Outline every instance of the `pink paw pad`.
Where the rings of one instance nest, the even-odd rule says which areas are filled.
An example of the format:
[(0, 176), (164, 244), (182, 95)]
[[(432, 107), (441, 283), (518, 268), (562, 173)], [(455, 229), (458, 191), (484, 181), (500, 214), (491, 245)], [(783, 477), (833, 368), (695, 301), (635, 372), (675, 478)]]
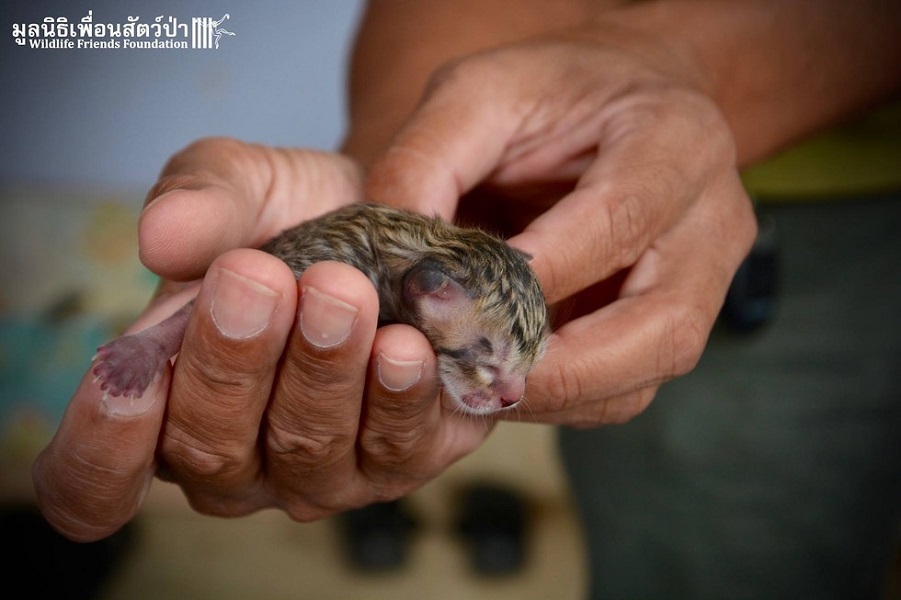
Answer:
[(160, 372), (169, 356), (159, 343), (142, 335), (138, 334), (118, 338), (98, 348), (94, 361), (93, 372), (101, 383), (100, 389), (112, 396), (141, 397), (151, 383)]

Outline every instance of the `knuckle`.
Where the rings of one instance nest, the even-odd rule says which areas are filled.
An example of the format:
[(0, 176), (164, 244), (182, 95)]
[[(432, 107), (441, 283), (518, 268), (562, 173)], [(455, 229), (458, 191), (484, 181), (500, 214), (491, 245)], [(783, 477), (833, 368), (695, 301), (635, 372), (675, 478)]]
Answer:
[(191, 381), (197, 382), (197, 386), (181, 386), (181, 392), (208, 398), (213, 397), (225, 400), (237, 400), (256, 397), (260, 392), (261, 380), (264, 380), (272, 366), (269, 360), (247, 360), (246, 354), (218, 340), (212, 340), (211, 343), (204, 343), (202, 351), (198, 353), (189, 348), (184, 349), (176, 362), (176, 368), (179, 373), (189, 375)]
[(280, 384), (288, 396), (305, 398), (317, 396), (327, 389), (333, 397), (350, 398), (359, 397), (360, 393), (359, 386), (358, 373), (336, 359), (331, 352), (324, 356), (318, 356), (312, 352), (297, 353), (291, 352), (285, 358), (281, 374)]
[(422, 452), (422, 438), (417, 429), (409, 430), (393, 430), (389, 432), (366, 430), (361, 435), (361, 447), (367, 460), (368, 470), (379, 472), (395, 472), (399, 470)]
[(470, 98), (473, 105), (481, 106), (487, 110), (498, 104), (499, 94), (510, 100), (509, 90), (521, 88), (523, 84), (519, 76), (522, 68), (514, 53), (503, 50), (496, 50), (450, 60), (433, 71), (425, 86), (424, 99), (436, 109), (449, 105), (453, 107), (459, 104), (461, 98)]
[[(649, 204), (641, 199), (650, 197), (651, 191), (644, 189), (635, 189), (630, 193), (625, 194), (618, 202), (604, 204), (605, 212), (603, 216), (604, 235), (595, 237), (604, 245), (603, 256), (608, 257), (606, 263), (615, 270), (632, 265), (646, 246), (648, 237)], [(643, 188), (645, 184), (636, 184)]]
[(334, 464), (344, 457), (352, 446), (345, 437), (328, 431), (320, 432), (308, 432), (302, 433), (286, 429), (270, 423), (266, 435), (266, 448), (272, 454), (299, 467), (311, 469), (322, 469)]
[(729, 166), (734, 166), (737, 160), (737, 149), (732, 130), (724, 116), (713, 100), (701, 94), (694, 93), (692, 97), (693, 114), (697, 124), (695, 129), (702, 138), (697, 140), (701, 143), (694, 145), (702, 149), (707, 148), (705, 156), (711, 163)]
[(434, 70), (427, 80), (425, 88), (425, 98), (433, 98), (437, 91), (460, 80), (461, 76), (461, 72), (465, 67), (462, 59), (456, 59), (444, 63)]
[(676, 312), (669, 314), (664, 323), (664, 330), (659, 347), (658, 360), (658, 370), (666, 380), (687, 374), (695, 368), (706, 345), (710, 330), (710, 323), (701, 309), (688, 305), (683, 305)]
[(567, 410), (578, 406), (583, 397), (583, 386), (577, 371), (572, 362), (554, 361), (548, 373), (544, 393), (549, 409), (555, 411)]
[(678, 138), (683, 147), (691, 151), (704, 162), (710, 164), (733, 165), (736, 159), (736, 149), (731, 127), (715, 102), (705, 95), (693, 90), (682, 88), (672, 88), (662, 97), (658, 109), (658, 114), (664, 126), (671, 131), (679, 133)]
[(358, 348), (351, 343), (343, 343), (331, 348), (316, 348), (306, 340), (303, 333), (297, 331), (282, 361), (277, 385), (287, 397), (304, 398), (322, 397), (323, 390), (328, 390), (328, 397), (337, 404), (339, 397), (349, 401), (361, 397), (367, 357), (358, 356)]
[(469, 86), (474, 82), (481, 84), (492, 80), (485, 71), (487, 66), (492, 72), (489, 63), (479, 56), (473, 56), (451, 60), (443, 64), (433, 71), (427, 82), (425, 93), (426, 98), (430, 98), (442, 91), (460, 86)]
[(209, 479), (226, 477), (238, 471), (245, 462), (245, 458), (241, 452), (231, 451), (224, 447), (216, 448), (209, 444), (205, 443), (188, 433), (183, 433), (177, 437), (168, 436), (164, 439), (161, 450), (162, 459), (166, 466), (167, 470), (175, 476), (188, 474), (194, 478)]

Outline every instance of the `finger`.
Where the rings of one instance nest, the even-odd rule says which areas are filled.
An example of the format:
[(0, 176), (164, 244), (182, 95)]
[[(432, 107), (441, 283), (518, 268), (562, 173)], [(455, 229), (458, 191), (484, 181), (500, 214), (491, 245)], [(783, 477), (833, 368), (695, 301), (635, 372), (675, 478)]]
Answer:
[(459, 197), (487, 176), (499, 162), (518, 124), (520, 113), (510, 103), (509, 88), (498, 80), (503, 74), (493, 60), (489, 58), (480, 60), (471, 59), (444, 69), (433, 78), (429, 92), (421, 105), (401, 130), (389, 150), (373, 164), (366, 181), (366, 195), (371, 199), (431, 214), (436, 213), (449, 220), (454, 214)]
[[(154, 458), (162, 424), (171, 377), (171, 369), (168, 364), (140, 398), (114, 397), (102, 392), (92, 369), (87, 372), (69, 404), (54, 438), (33, 464), (33, 477), (38, 503), (50, 524), (69, 538), (79, 541), (92, 541), (108, 536), (131, 519), (139, 509), (156, 470)], [(163, 320), (196, 295), (196, 285), (178, 285), (159, 291), (154, 301), (125, 333), (136, 333)]]
[(392, 325), (379, 330), (373, 346), (367, 398), (359, 436), (359, 466), (369, 486), (381, 489), (382, 500), (389, 500), (409, 492), (427, 477), (428, 463), (432, 456), (432, 442), (440, 424), (441, 409), (435, 359), (431, 346), (420, 332), (404, 325)]
[(260, 508), (266, 499), (258, 483), (262, 463), (258, 445), (260, 423), (269, 398), (280, 357), (294, 319), (296, 303), (296, 283), (290, 269), (281, 261), (256, 250), (233, 250), (215, 260), (201, 286), (175, 367), (166, 423), (160, 443), (161, 460), (168, 476), (180, 484), (197, 511), (213, 514), (240, 514)]
[(373, 358), (370, 370), (367, 400), (359, 437), (360, 468), (365, 479), (365, 485), (374, 490), (381, 500), (388, 500), (407, 494), (432, 477), (454, 460), (449, 452), (437, 452), (443, 429), (449, 423), (439, 400), (439, 381), (437, 377), (435, 355), (428, 342), (420, 332), (403, 325), (392, 325), (379, 330), (373, 346)]
[(273, 495), (281, 499), (284, 509), (297, 520), (308, 520), (354, 505), (352, 484), (356, 471), (356, 443), (369, 359), (378, 318), (378, 297), (372, 284), (364, 274), (344, 263), (326, 262), (313, 265), (304, 272), (298, 283), (301, 293), (296, 326), (289, 341), (272, 402), (267, 414), (265, 433), (268, 477)]
[[(624, 424), (641, 414), (651, 404), (660, 386), (652, 385), (633, 391), (618, 395), (594, 400), (586, 399), (577, 405), (557, 411), (534, 413), (525, 406), (513, 412), (503, 414), (504, 420), (527, 421), (578, 428), (591, 428), (606, 425)], [(524, 399), (528, 401), (528, 396)]]
[(154, 455), (165, 408), (165, 393), (168, 388), (169, 370), (138, 399), (104, 397), (91, 372), (87, 373), (74, 395), (51, 442), (38, 456), (33, 466), (33, 477), (38, 505), (49, 523), (62, 534), (75, 541), (86, 542), (99, 540), (112, 534), (131, 519), (141, 506), (154, 474)]
[(236, 247), (257, 246), (282, 229), (340, 206), (360, 199), (360, 174), (350, 159), (334, 154), (294, 149), (277, 149), (224, 138), (211, 138), (196, 142), (174, 156), (165, 167), (157, 183), (148, 195), (148, 202), (141, 216), (139, 230), (141, 259), (148, 268), (164, 277), (182, 280), (199, 278), (217, 255)]
[(671, 232), (659, 240), (641, 257), (624, 282), (620, 298), (611, 304), (561, 327), (552, 337), (545, 357), (530, 374), (530, 405), (535, 414), (568, 409), (588, 401), (623, 395), (656, 385), (690, 371), (700, 357), (733, 275), (749, 249), (756, 233), (753, 211), (736, 173), (732, 172), (725, 175)]
[(677, 90), (656, 93), (653, 98), (636, 97), (627, 105), (618, 107), (620, 115), (609, 117), (617, 124), (609, 126), (600, 141), (601, 151), (585, 172), (575, 190), (529, 224), (522, 233), (510, 239), (510, 243), (533, 256), (531, 265), (538, 275), (549, 302), (557, 302), (633, 264), (644, 251), (677, 221), (715, 177), (733, 168), (734, 144), (726, 126), (713, 105), (696, 94)]

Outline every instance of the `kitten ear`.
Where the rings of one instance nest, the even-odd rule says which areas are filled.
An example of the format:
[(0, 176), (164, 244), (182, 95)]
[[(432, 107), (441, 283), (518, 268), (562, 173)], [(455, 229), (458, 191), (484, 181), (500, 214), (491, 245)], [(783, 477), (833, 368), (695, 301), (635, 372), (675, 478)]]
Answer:
[(462, 301), (468, 301), (470, 296), (466, 289), (442, 270), (438, 264), (432, 261), (425, 260), (410, 269), (404, 276), (404, 298), (408, 305), (413, 306), (424, 300), (447, 305), (455, 304)]

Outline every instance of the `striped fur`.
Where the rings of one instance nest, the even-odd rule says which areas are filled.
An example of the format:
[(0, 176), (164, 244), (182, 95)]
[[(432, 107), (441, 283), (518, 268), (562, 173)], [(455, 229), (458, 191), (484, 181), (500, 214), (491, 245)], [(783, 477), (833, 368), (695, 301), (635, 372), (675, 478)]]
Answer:
[[(285, 261), (298, 277), (312, 263), (328, 260), (344, 262), (366, 273), (378, 291), (381, 321), (409, 324), (422, 330), (445, 364), (454, 363), (461, 372), (472, 374), (480, 366), (472, 364), (476, 354), (492, 368), (500, 364), (506, 370), (523, 376), (543, 354), (548, 330), (546, 305), (539, 283), (524, 254), (484, 231), (452, 225), (439, 219), (375, 204), (351, 204), (287, 230), (264, 245), (262, 249)], [(411, 268), (425, 260), (435, 263), (443, 273), (463, 287), (469, 297), (452, 330), (425, 321), (404, 298), (404, 278)]]

